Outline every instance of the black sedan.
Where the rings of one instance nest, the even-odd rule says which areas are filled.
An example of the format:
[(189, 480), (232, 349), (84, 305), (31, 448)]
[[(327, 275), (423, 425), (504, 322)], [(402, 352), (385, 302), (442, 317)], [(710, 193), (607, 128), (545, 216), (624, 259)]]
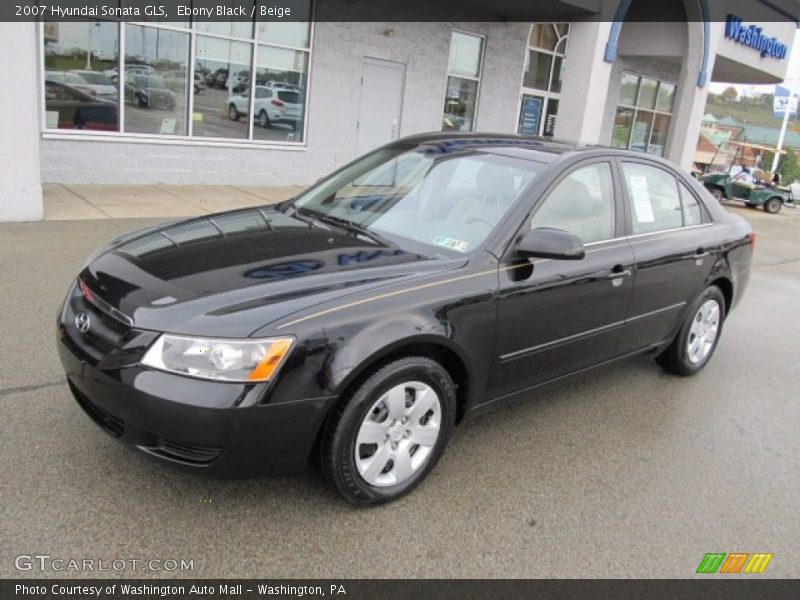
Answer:
[(119, 238), (90, 257), (69, 291), (58, 320), (60, 354), (72, 393), (86, 413), (107, 431), (155, 458), (199, 471), (235, 474), (297, 469), (316, 459), (331, 486), (353, 504), (372, 504), (394, 499), (415, 487), (437, 463), (456, 423), (504, 400), (536, 397), (539, 386), (626, 357), (649, 352), (669, 372), (688, 376), (702, 369), (712, 356), (725, 320), (747, 286), (755, 237), (745, 219), (727, 213), (698, 183), (668, 162), (644, 154), (503, 135), (431, 134), (402, 139), (346, 165), (296, 198), (271, 206), (222, 213), (144, 230)]

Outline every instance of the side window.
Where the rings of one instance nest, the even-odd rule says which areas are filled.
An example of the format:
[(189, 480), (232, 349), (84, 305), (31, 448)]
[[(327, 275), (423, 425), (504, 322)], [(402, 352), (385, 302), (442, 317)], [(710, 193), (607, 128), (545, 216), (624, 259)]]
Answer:
[(684, 226), (700, 225), (703, 221), (702, 212), (699, 202), (695, 196), (684, 183), (680, 182), (679, 184), (684, 216)]
[(683, 226), (681, 201), (675, 177), (666, 171), (659, 168), (638, 163), (623, 163), (623, 170), (628, 200), (631, 204), (632, 224), (633, 234), (639, 234), (679, 228)]
[(561, 229), (577, 235), (585, 243), (595, 242), (615, 238), (615, 202), (611, 163), (601, 162), (578, 168), (561, 181), (550, 193), (531, 220), (531, 229), (547, 227)]

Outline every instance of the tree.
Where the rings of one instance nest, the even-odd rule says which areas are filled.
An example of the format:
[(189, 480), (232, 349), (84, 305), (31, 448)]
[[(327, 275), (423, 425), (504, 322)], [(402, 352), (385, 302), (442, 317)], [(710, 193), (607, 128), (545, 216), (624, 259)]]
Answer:
[(732, 86), (728, 86), (722, 93), (722, 97), (729, 103), (736, 101), (738, 94), (736, 88)]
[(779, 169), (783, 183), (787, 185), (791, 183), (796, 179), (800, 179), (800, 164), (796, 153), (792, 148), (787, 148), (787, 151), (783, 158), (782, 162)]

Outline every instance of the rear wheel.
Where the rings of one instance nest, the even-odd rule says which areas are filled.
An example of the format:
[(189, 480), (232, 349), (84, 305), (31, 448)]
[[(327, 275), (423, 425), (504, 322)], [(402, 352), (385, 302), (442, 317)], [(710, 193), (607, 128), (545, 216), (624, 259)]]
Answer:
[(266, 128), (270, 127), (271, 123), (266, 110), (262, 109), (259, 114), (258, 119), (259, 124), (262, 128)]
[(779, 212), (782, 207), (782, 202), (780, 198), (776, 197), (772, 197), (765, 202), (764, 207), (764, 211), (770, 214), (774, 214)]
[(447, 371), (439, 363), (424, 357), (408, 357), (390, 363), (373, 374), (336, 408), (326, 424), (323, 434), (321, 452), (323, 474), (327, 482), (346, 500), (355, 505), (372, 505), (394, 500), (409, 492), (421, 482), (433, 468), (442, 454), (455, 421), (456, 405), (455, 387)]
[(725, 302), (723, 294), (717, 286), (708, 286), (692, 304), (678, 334), (668, 348), (657, 357), (657, 361), (666, 371), (685, 376), (694, 374), (705, 366), (713, 354), (720, 336), (725, 315)]

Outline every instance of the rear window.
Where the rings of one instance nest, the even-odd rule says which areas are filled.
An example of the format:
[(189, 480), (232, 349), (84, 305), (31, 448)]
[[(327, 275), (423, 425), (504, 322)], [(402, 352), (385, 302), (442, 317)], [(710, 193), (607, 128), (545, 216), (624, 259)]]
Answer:
[(282, 101), (288, 103), (295, 104), (300, 102), (300, 98), (298, 93), (293, 91), (278, 91), (278, 98)]
[(136, 79), (136, 87), (164, 88), (165, 84), (163, 80), (159, 77), (151, 76), (137, 76)]
[(83, 79), (92, 84), (99, 85), (107, 85), (111, 86), (115, 84), (107, 77), (100, 73), (90, 73), (84, 72), (80, 74)]

